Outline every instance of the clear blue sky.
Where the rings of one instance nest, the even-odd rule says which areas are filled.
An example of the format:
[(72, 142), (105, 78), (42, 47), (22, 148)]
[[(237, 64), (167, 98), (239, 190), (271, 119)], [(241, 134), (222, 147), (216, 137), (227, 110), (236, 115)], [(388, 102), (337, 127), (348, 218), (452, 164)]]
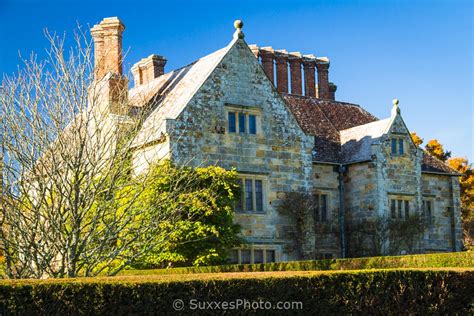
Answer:
[(69, 34), (76, 26), (76, 21), (85, 26), (95, 24), (105, 17), (118, 16), (126, 26), (124, 34), (124, 48), (129, 50), (126, 61), (127, 67), (152, 53), (163, 55), (168, 58), (167, 71), (184, 65), (226, 45), (232, 38), (234, 19), (242, 19), (245, 25), (243, 30), (248, 43), (329, 57), (331, 61), (330, 80), (338, 85), (337, 99), (359, 104), (378, 117), (389, 117), (392, 98), (400, 98), (400, 106), (407, 125), (425, 139), (437, 138), (456, 156), (463, 156), (473, 160), (473, 34), (473, 6), (471, 0), (396, 1), (392, 0), (368, 1), (268, 1), (264, 0), (248, 1), (131, 1), (70, 1), (0, 0), (0, 74), (13, 72), (19, 63), (18, 52), (25, 56), (32, 51), (43, 53), (47, 43), (43, 34), (43, 28)]

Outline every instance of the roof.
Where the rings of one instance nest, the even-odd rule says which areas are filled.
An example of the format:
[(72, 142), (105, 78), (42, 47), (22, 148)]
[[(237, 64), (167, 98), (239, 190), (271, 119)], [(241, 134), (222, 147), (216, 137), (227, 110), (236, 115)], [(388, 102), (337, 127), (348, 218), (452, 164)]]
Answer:
[(349, 103), (301, 96), (285, 94), (283, 96), (298, 122), (300, 126), (306, 134), (315, 136), (315, 144), (314, 157), (316, 161), (338, 163), (344, 162), (341, 144), (340, 131), (346, 129), (377, 121), (378, 119), (362, 108), (358, 105)]
[[(281, 94), (304, 133), (315, 136), (315, 147), (313, 153), (313, 157), (316, 162), (339, 163), (351, 163), (371, 160), (371, 146), (377, 143), (381, 136), (386, 132), (392, 122), (392, 118), (380, 120), (365, 110), (357, 104), (297, 95)], [(129, 100), (131, 105), (136, 108), (150, 106), (150, 113), (144, 122), (142, 128), (133, 141), (134, 147), (158, 140), (165, 131), (166, 119), (176, 119), (197, 91), (238, 39), (234, 39), (229, 45), (186, 66), (158, 77), (147, 84), (132, 88), (129, 93)], [(423, 160), (422, 171), (451, 174), (456, 173), (444, 163), (425, 153)]]
[(371, 146), (379, 143), (380, 138), (385, 134), (386, 134), (391, 125), (393, 118), (387, 118), (389, 119), (380, 120), (340, 131), (341, 144), (342, 150), (342, 161), (345, 163), (350, 163), (371, 160)]
[(446, 174), (459, 175), (459, 172), (453, 169), (440, 160), (425, 151), (423, 151), (422, 168), (422, 172), (433, 173), (441, 173)]
[(157, 140), (165, 130), (166, 119), (173, 119), (177, 118), (192, 97), (232, 46), (235, 41), (233, 41), (227, 46), (194, 62), (189, 65), (156, 78), (147, 84), (133, 88), (129, 93), (129, 100), (132, 106), (139, 107), (152, 103), (153, 107), (152, 111), (143, 124), (142, 128), (133, 141), (133, 146), (136, 147)]

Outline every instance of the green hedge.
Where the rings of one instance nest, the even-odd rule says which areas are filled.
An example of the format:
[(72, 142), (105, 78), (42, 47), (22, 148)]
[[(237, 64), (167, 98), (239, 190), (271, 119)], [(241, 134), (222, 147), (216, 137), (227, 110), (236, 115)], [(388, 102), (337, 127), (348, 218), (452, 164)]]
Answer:
[(374, 269), (401, 268), (430, 268), (437, 267), (441, 268), (452, 267), (474, 267), (474, 252), (457, 252), (455, 253), (444, 253), (398, 256), (387, 256), (360, 258), (340, 259), (305, 261), (298, 261), (271, 263), (267, 264), (211, 266), (175, 268), (169, 269), (126, 270), (121, 272), (122, 275), (139, 275), (162, 274), (212, 273), (229, 272), (247, 272), (270, 271), (303, 271), (326, 270), (351, 270)]
[[(305, 272), (263, 273), (245, 274), (240, 277), (236, 274), (217, 275), (194, 275), (195, 279), (180, 281), (183, 276), (132, 276), (111, 278), (50, 280), (46, 281), (0, 281), (0, 314), (39, 315), (76, 315), (80, 314), (101, 315), (169, 314), (174, 312), (173, 303), (178, 299), (184, 302), (184, 312), (196, 314), (223, 313), (240, 314), (251, 311), (260, 314), (288, 314), (289, 312), (315, 314), (418, 314), (473, 314), (474, 270), (460, 270), (384, 270), (337, 272)], [(259, 309), (261, 302), (270, 302), (265, 304), (276, 304), (280, 302), (302, 302), (302, 309), (282, 310), (271, 310)], [(223, 302), (230, 304), (247, 304), (248, 309), (223, 310)], [(203, 310), (190, 309), (190, 303), (194, 298), (193, 305), (216, 302), (221, 305), (216, 310), (216, 303), (211, 303), (212, 309), (207, 305)]]

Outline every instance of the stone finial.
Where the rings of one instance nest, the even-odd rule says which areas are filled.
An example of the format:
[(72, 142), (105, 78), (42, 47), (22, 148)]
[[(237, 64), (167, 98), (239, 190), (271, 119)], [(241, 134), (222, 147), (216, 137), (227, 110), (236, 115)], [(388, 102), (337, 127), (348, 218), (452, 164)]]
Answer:
[(393, 104), (391, 112), (392, 117), (393, 116), (400, 115), (401, 112), (399, 106), (398, 107), (399, 101), (398, 99), (393, 99), (392, 104)]
[(234, 38), (237, 39), (243, 39), (245, 37), (243, 32), (242, 31), (243, 26), (244, 24), (242, 20), (235, 20), (234, 23), (234, 28), (237, 30), (234, 33)]

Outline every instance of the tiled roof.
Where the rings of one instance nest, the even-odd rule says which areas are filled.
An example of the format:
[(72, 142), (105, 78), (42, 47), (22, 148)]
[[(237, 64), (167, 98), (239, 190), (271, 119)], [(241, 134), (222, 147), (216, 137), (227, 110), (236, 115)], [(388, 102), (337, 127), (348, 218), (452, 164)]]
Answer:
[(425, 151), (423, 152), (422, 167), (422, 172), (446, 173), (449, 174), (459, 174), (457, 171), (451, 168), (443, 162), (438, 159), (427, 152)]
[(376, 121), (378, 119), (357, 105), (348, 103), (287, 94), (283, 96), (304, 132), (307, 134), (315, 136), (315, 142), (314, 159), (317, 161), (339, 163), (343, 162), (344, 160), (341, 144), (340, 131), (346, 129)]

